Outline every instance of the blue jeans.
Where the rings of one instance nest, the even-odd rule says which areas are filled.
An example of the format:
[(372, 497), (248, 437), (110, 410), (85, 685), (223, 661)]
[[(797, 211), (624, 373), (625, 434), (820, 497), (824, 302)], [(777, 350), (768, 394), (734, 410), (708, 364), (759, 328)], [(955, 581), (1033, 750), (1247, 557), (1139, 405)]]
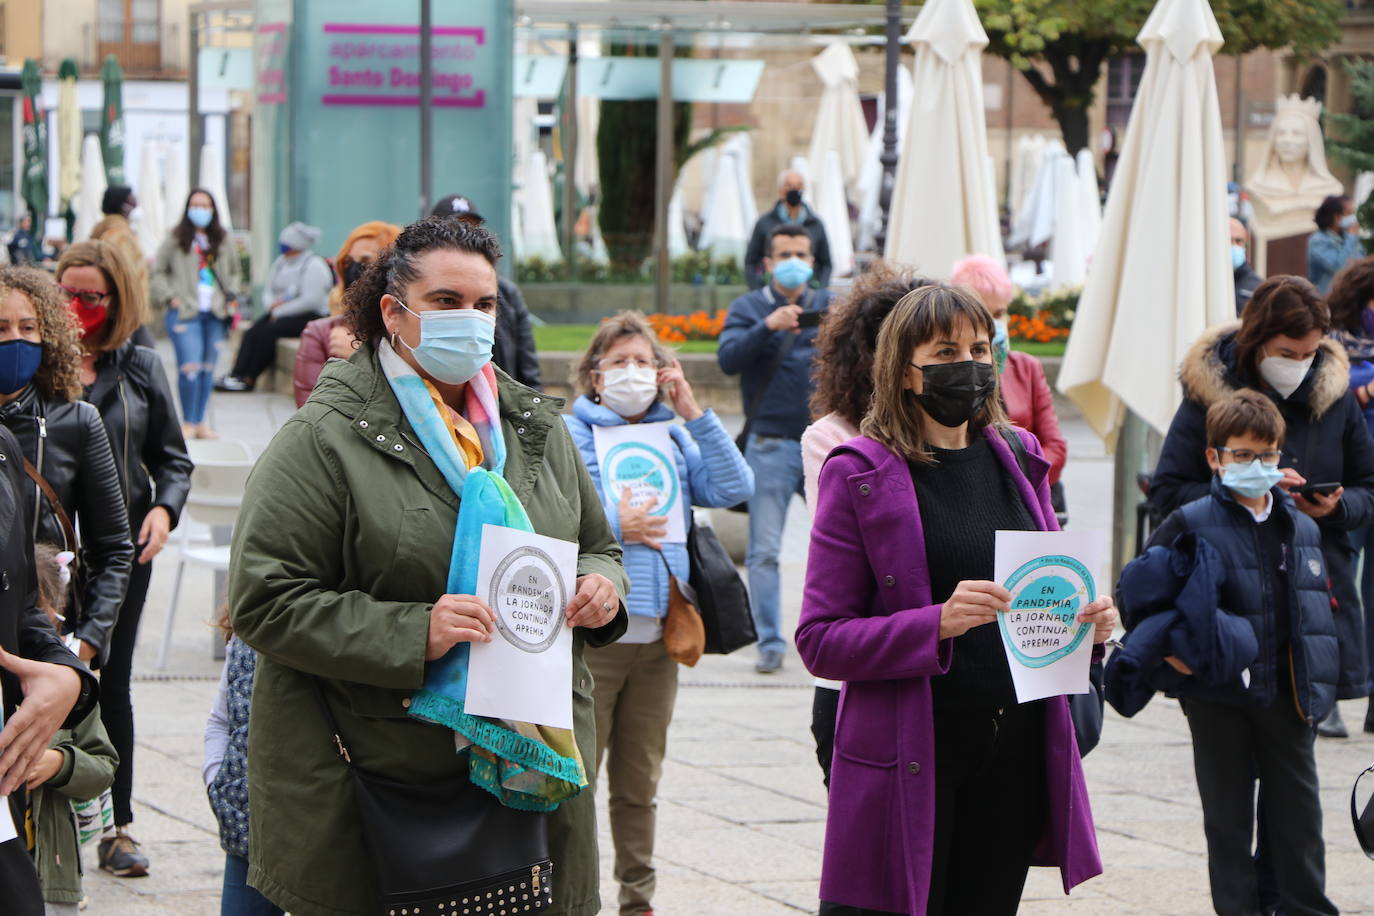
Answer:
[(249, 864), (247, 858), (227, 853), (226, 858), (221, 904), (221, 916), (283, 916), (283, 910), (277, 907), (269, 901), (258, 891), (246, 883)]
[(800, 440), (751, 435), (747, 444), (745, 458), (755, 475), (755, 490), (749, 501), (749, 539), (746, 562), (748, 572), (750, 600), (761, 653), (770, 650), (784, 651), (787, 643), (781, 632), (781, 603), (779, 569), (779, 556), (788, 507), (794, 494), (799, 494), (804, 480)]
[(175, 350), (178, 367), (178, 387), (184, 423), (199, 424), (204, 422), (209, 398), (213, 388), (213, 374), (216, 362), (227, 335), (227, 321), (207, 312), (185, 320), (175, 310), (169, 310), (166, 317), (166, 326)]

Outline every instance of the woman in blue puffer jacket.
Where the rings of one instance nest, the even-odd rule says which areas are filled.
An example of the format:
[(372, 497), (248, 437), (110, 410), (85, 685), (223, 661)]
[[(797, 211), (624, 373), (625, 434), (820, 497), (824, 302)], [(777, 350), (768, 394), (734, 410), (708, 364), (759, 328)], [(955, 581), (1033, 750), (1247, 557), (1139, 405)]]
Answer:
[(663, 639), (663, 623), (668, 607), (669, 575), (687, 582), (690, 572), (686, 543), (666, 541), (667, 521), (645, 506), (633, 507), (626, 487), (617, 493), (605, 484), (597, 458), (595, 428), (667, 422), (677, 413), (686, 422), (668, 427), (681, 495), (676, 508), (690, 527), (692, 506), (727, 507), (746, 500), (753, 493), (753, 473), (714, 412), (700, 409), (679, 364), (663, 346), (641, 313), (625, 311), (603, 322), (575, 370), (574, 385), (580, 394), (565, 420), (601, 495), (606, 514), (624, 550), (624, 562), (631, 584), (627, 605), (631, 619), (626, 633), (616, 644), (587, 651), (587, 662), (593, 674), (597, 730), (597, 771), (605, 758), (610, 790), (609, 814), (615, 851), (614, 875), (620, 886), (620, 912), (649, 912), (656, 879), (652, 861), (657, 787), (677, 689), (677, 663), (668, 656)]

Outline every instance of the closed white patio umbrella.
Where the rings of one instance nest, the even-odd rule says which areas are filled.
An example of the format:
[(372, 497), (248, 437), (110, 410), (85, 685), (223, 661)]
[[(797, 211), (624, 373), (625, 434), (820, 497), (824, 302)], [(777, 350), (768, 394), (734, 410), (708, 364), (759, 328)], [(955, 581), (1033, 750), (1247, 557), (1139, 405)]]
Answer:
[(1092, 251), (1096, 245), (1100, 232), (1102, 220), (1102, 205), (1095, 160), (1090, 150), (1085, 148), (1078, 151), (1076, 158), (1076, 170), (1080, 193), (1083, 217), (1082, 228), (1088, 251)]
[(845, 185), (839, 154), (833, 149), (828, 151), (817, 180), (813, 186), (813, 207), (825, 228), (831, 259), (833, 277), (846, 277), (854, 272), (854, 250), (849, 212), (844, 190)]
[(165, 236), (164, 231), (167, 224), (166, 207), (161, 180), (162, 176), (158, 161), (158, 150), (155, 142), (143, 142), (141, 150), (138, 177), (138, 183), (134, 186), (139, 206), (142, 212), (142, 218), (134, 227), (144, 256), (151, 259)]
[(1078, 179), (1075, 160), (1063, 154), (1055, 159), (1054, 206), (1054, 226), (1051, 250), (1055, 287), (1072, 287), (1082, 285), (1086, 276), (1088, 259), (1092, 251), (1087, 236), (1081, 185)]
[(89, 239), (92, 228), (102, 218), (101, 205), (107, 184), (98, 134), (90, 134), (85, 137), (82, 148), (80, 187), (72, 204), (76, 217), (73, 229), (73, 240), (80, 241)]
[(914, 87), (906, 146), (898, 167), (885, 254), (886, 259), (941, 273), (967, 254), (982, 254), (1004, 261), (1000, 228), (994, 218), (996, 208), (985, 173), (988, 157), (980, 54), (989, 42), (970, 0), (928, 0), (906, 37), (915, 48)]
[(1227, 248), (1227, 168), (1212, 58), (1222, 45), (1222, 35), (1206, 0), (1160, 0), (1138, 36), (1148, 58), (1123, 144), (1086, 287), (1081, 298), (1058, 383), (1060, 390), (1076, 402), (1094, 429), (1113, 446), (1127, 407), (1160, 433), (1166, 432), (1182, 395), (1176, 371), (1187, 349), (1209, 325), (1234, 319), (1233, 280)]
[(554, 215), (552, 186), (548, 173), (547, 158), (541, 150), (535, 149), (529, 155), (520, 174), (520, 185), (515, 193), (516, 204), (520, 210), (521, 233), (516, 240), (516, 254), (522, 260), (538, 258), (548, 263), (558, 263), (563, 257)]
[(227, 196), (226, 168), (223, 147), (212, 142), (202, 145), (200, 156), (200, 182), (202, 187), (209, 191), (215, 202), (218, 211), (220, 223), (226, 231), (233, 231)]
[(812, 170), (812, 178), (823, 176), (827, 153), (834, 150), (839, 157), (845, 195), (854, 188), (861, 174), (866, 146), (869, 138), (858, 90), (859, 66), (847, 42), (835, 41), (810, 62), (825, 86), (818, 105), (807, 159)]
[(174, 142), (166, 150), (164, 185), (166, 206), (165, 210), (166, 230), (170, 231), (176, 227), (183, 218), (189, 192), (188, 168), (185, 149), (180, 142)]
[[(861, 202), (858, 223), (856, 246), (859, 250), (872, 250), (875, 246), (875, 236), (880, 226), (882, 216), (880, 202), (883, 177), (881, 158), (884, 147), (886, 97), (879, 96), (878, 117), (866, 147), (864, 166), (855, 190)], [(911, 74), (907, 67), (899, 65), (897, 73), (897, 152), (899, 160), (904, 146), (908, 121), (905, 115), (910, 110), (913, 87)]]
[(705, 199), (701, 216), (703, 223), (697, 246), (698, 250), (711, 251), (713, 258), (721, 259), (733, 257), (742, 265), (745, 251), (757, 217), (756, 211), (751, 215), (746, 209), (746, 202), (752, 205), (752, 194), (742, 180), (749, 163), (741, 161), (749, 149), (746, 136), (738, 135), (721, 147), (715, 159), (713, 174)]

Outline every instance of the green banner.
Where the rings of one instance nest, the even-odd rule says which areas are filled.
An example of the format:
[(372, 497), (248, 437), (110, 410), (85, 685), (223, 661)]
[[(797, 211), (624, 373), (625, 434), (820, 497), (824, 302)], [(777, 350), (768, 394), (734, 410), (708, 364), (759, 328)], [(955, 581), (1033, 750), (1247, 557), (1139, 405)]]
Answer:
[(101, 118), (100, 141), (108, 185), (126, 185), (124, 162), (125, 152), (125, 132), (122, 93), (123, 74), (115, 55), (109, 55), (101, 68), (104, 97)]
[(35, 232), (41, 235), (48, 212), (47, 129), (46, 118), (42, 108), (42, 84), (38, 63), (32, 59), (24, 61), (21, 79), (22, 103), (23, 170), (20, 195), (33, 213)]

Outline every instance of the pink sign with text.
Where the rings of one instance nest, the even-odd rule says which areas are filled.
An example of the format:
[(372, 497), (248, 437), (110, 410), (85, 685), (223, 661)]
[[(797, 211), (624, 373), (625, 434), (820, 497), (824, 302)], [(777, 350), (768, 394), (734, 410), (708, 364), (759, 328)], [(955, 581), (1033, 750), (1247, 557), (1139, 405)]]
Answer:
[[(327, 23), (322, 27), (328, 41), (329, 67), (326, 92), (320, 96), (324, 105), (372, 106), (418, 106), (420, 99), (420, 47), (418, 26), (378, 24)], [(432, 97), (434, 106), (474, 108), (485, 107), (485, 89), (477, 86), (472, 66), (486, 41), (486, 29), (479, 27), (439, 27), (432, 28)]]

